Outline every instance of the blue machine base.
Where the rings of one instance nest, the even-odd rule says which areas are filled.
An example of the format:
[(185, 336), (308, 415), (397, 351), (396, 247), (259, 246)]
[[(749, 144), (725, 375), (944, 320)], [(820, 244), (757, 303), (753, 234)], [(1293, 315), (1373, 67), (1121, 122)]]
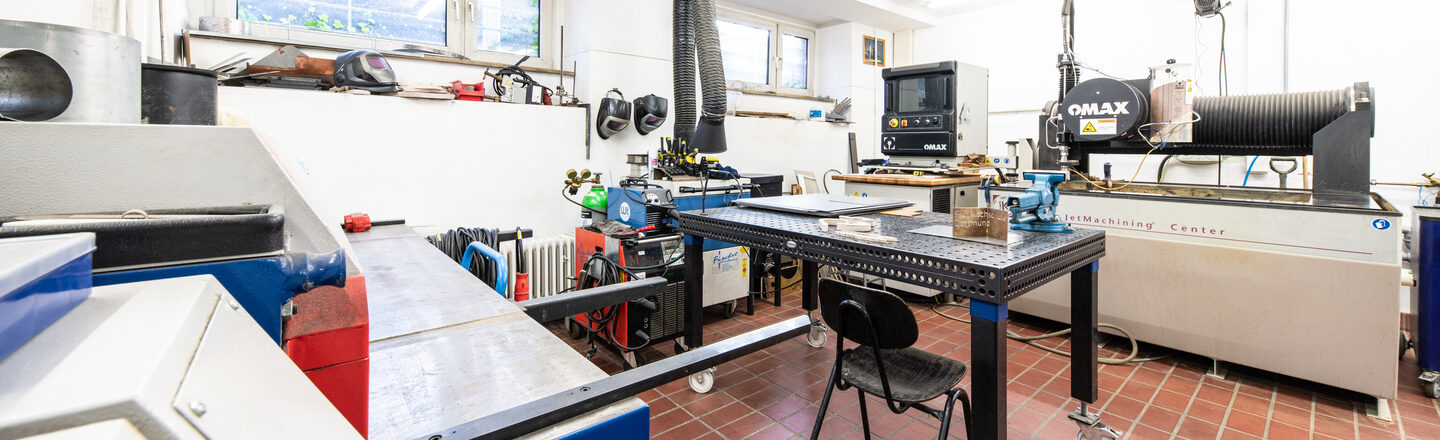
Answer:
[(594, 440), (617, 439), (647, 439), (651, 436), (649, 430), (650, 424), (649, 405), (631, 411), (559, 438), (567, 440)]

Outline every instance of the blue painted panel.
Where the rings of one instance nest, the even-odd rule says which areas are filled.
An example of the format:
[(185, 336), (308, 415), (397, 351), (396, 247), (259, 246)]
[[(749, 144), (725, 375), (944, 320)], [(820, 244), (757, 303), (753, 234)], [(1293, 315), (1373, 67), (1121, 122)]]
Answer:
[(1413, 335), (1419, 365), (1423, 370), (1440, 371), (1440, 221), (1422, 218), (1418, 225), (1418, 231), (1414, 231), (1414, 241), (1411, 246), (1417, 246), (1419, 250), (1414, 270), (1418, 295), (1416, 307), (1416, 330), (1418, 334)]
[(284, 256), (105, 273), (94, 275), (94, 285), (100, 286), (168, 278), (202, 275), (213, 275), (278, 345), (281, 341), (282, 320), (281, 307), (296, 294), (324, 285), (344, 286), (345, 262), (342, 249), (328, 254), (288, 254)]
[(74, 259), (12, 292), (0, 292), (0, 361), (7, 357), (90, 296), (92, 284), (92, 253), (86, 252), (82, 257)]
[(648, 439), (650, 435), (649, 431), (650, 423), (649, 406), (647, 405), (559, 438), (567, 440), (596, 440), (619, 439)]
[(984, 319), (994, 322), (998, 322), (1004, 319), (1008, 319), (1008, 304), (994, 304), (981, 301), (976, 301), (972, 300), (970, 303), (971, 314), (973, 318)]

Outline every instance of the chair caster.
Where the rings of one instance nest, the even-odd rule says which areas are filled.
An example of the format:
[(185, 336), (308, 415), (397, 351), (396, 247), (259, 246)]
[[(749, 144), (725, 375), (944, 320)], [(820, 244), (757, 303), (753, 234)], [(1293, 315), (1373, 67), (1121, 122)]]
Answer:
[(1082, 406), (1075, 411), (1069, 414), (1069, 418), (1077, 424), (1079, 428), (1076, 439), (1079, 440), (1117, 440), (1121, 438), (1122, 432), (1116, 430), (1100, 422), (1098, 414), (1086, 412), (1085, 406)]
[(689, 383), (692, 390), (702, 394), (707, 393), (713, 389), (714, 383), (714, 373), (717, 368), (712, 367), (693, 374), (689, 376)]
[(1421, 388), (1424, 395), (1432, 399), (1440, 398), (1440, 372), (1422, 370), (1422, 373), (1419, 377)]
[(822, 348), (827, 341), (828, 337), (825, 327), (820, 325), (812, 325), (806, 337), (807, 344), (815, 348)]

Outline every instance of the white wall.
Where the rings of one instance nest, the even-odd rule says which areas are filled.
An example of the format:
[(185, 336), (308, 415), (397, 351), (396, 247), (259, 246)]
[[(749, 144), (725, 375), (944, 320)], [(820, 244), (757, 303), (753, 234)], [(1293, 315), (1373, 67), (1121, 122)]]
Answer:
[[(1378, 1), (1361, 4), (1336, 0), (1289, 1), (1289, 91), (1333, 90), (1366, 80), (1376, 89), (1377, 127), (1372, 143), (1372, 179), (1413, 183), (1421, 172), (1440, 171), (1440, 156), (1416, 137), (1418, 127), (1426, 126), (1434, 100), (1425, 76), (1440, 66), (1434, 58), (1414, 53), (1415, 43), (1434, 40), (1427, 26), (1440, 9), (1435, 2)], [(1037, 136), (1039, 108), (1057, 96), (1056, 54), (1061, 50), (1060, 0), (1019, 0), (946, 18), (939, 26), (915, 31), (913, 51), (916, 62), (954, 59), (991, 68), (990, 143), (994, 152), (1008, 139)], [(1218, 81), (1219, 19), (1194, 19), (1191, 1), (1112, 0), (1112, 2), (1076, 1), (1076, 55), (1086, 64), (1123, 78), (1145, 78), (1148, 66), (1161, 64), (1168, 58), (1197, 64), (1197, 79), (1203, 95), (1215, 95)], [(1230, 94), (1284, 92), (1286, 0), (1235, 0), (1224, 11), (1227, 17), (1226, 45)], [(1216, 166), (1173, 165), (1166, 168), (1166, 182), (1215, 183)], [(1241, 184), (1250, 156), (1227, 159), (1221, 172), (1225, 184)], [(1249, 185), (1276, 186), (1279, 181), (1262, 156), (1251, 175)], [(1113, 161), (1117, 178), (1126, 178), (1136, 172), (1137, 157), (1107, 156), (1095, 162)], [(1415, 203), (1415, 189), (1375, 188), (1398, 206)], [(1161, 158), (1152, 156), (1139, 171), (1140, 180), (1153, 180)], [(1081, 77), (1092, 78), (1100, 74), (1086, 70)], [(1298, 183), (1298, 174), (1291, 174), (1290, 185)]]
[[(607, 140), (591, 135), (591, 160), (585, 160), (585, 119), (583, 109), (495, 103), (418, 100), (394, 97), (345, 95), (315, 91), (221, 87), (220, 107), (251, 124), (322, 216), (337, 222), (345, 214), (361, 210), (377, 218), (402, 218), (426, 231), (462, 226), (529, 227), (544, 235), (566, 232), (578, 224), (578, 208), (560, 199), (560, 183), (566, 168), (587, 168), (601, 172), (609, 185), (628, 172), (624, 155), (655, 150), (661, 137), (672, 135), (673, 120), (644, 137), (631, 128)], [(640, 0), (618, 7), (599, 0), (569, 0), (560, 2), (559, 19), (566, 28), (565, 69), (578, 62), (576, 92), (582, 101), (596, 103), (610, 88), (619, 88), (629, 100), (650, 93), (672, 99), (670, 1)], [(874, 127), (874, 119), (853, 125), (820, 122), (730, 117), (726, 123), (730, 150), (717, 157), (743, 172), (785, 174), (786, 185), (794, 183), (793, 170), (847, 169), (849, 129), (859, 126)], [(391, 62), (401, 82), (481, 81), (484, 67), (392, 58)], [(195, 65), (209, 67), (239, 53), (255, 60), (275, 50), (272, 44), (197, 39), (193, 53)], [(741, 109), (803, 114), (813, 107), (828, 110), (832, 105), (810, 100), (744, 95), (738, 99)], [(54, 14), (41, 3), (0, 0), (13, 7), (0, 11), (0, 18), (26, 18), (44, 21), (65, 20), (84, 26), (88, 14)], [(305, 48), (311, 56), (332, 57), (341, 52)], [(538, 74), (539, 81), (554, 85), (558, 76)], [(75, 4), (76, 10), (87, 11), (88, 0)], [(866, 114), (857, 102), (857, 114)]]

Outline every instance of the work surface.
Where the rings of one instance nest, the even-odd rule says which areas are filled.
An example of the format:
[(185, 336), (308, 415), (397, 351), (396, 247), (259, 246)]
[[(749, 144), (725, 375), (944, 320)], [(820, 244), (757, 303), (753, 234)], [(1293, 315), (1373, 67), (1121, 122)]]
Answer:
[(841, 237), (832, 231), (821, 231), (816, 217), (746, 208), (731, 208), (681, 212), (681, 232), (743, 245), (752, 246), (839, 267), (895, 279), (989, 302), (1003, 302), (1095, 260), (1104, 254), (1104, 231), (1078, 228), (1074, 233), (1043, 233), (1023, 231), (1009, 231), (1021, 237), (1018, 243), (1006, 246), (914, 233), (909, 231), (937, 225), (948, 227), (952, 222), (950, 214), (927, 213), (911, 218), (873, 214), (861, 217), (876, 219), (879, 223), (874, 233), (897, 238), (898, 242), (887, 244), (869, 243)]
[[(512, 304), (404, 226), (380, 226), (368, 232), (347, 235), (365, 274), (370, 305), (371, 346), (370, 351), (370, 439), (410, 439), (429, 434), (608, 376)], [(532, 434), (536, 439), (557, 437), (644, 406), (640, 399), (630, 398)]]
[(919, 176), (904, 174), (838, 174), (830, 177), (835, 180), (863, 183), (886, 184), (893, 185), (929, 187), (980, 183), (985, 178), (978, 175), (950, 176), (935, 176), (931, 175)]

